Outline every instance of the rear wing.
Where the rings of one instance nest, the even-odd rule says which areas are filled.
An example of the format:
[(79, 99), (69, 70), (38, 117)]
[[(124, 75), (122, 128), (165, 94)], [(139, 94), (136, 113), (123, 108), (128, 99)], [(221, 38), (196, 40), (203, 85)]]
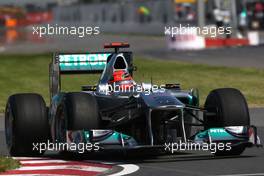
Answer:
[(88, 73), (99, 73), (103, 71), (106, 65), (107, 59), (111, 54), (112, 53), (92, 53), (90, 54), (58, 54), (56, 58), (58, 59), (59, 66), (60, 70), (60, 74), (65, 74), (70, 73), (68, 74)]
[[(56, 53), (53, 55), (52, 62), (51, 62), (49, 67), (50, 93), (50, 98), (51, 98), (55, 95), (60, 92), (61, 88), (61, 75), (66, 74), (89, 74), (102, 73), (105, 67), (106, 67), (107, 61), (111, 56), (114, 52), (95, 52), (93, 53)], [(130, 69), (129, 69), (132, 73), (133, 63), (132, 52), (122, 52), (128, 64)]]

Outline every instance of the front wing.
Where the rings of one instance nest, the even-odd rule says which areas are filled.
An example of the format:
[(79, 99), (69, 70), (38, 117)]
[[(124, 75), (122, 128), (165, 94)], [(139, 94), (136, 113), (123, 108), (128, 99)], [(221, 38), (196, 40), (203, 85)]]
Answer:
[[(90, 143), (92, 144), (97, 143), (100, 150), (115, 149), (120, 150), (127, 149), (150, 148), (160, 148), (160, 149), (164, 148), (166, 144), (162, 145), (139, 145), (135, 139), (131, 136), (115, 131), (111, 130), (81, 130), (77, 131), (67, 131), (67, 143), (70, 144)], [(209, 144), (213, 142), (216, 143), (223, 142), (223, 143), (227, 142), (231, 142), (232, 146), (239, 145), (244, 145), (247, 147), (257, 146), (261, 146), (260, 140), (257, 135), (257, 131), (256, 127), (252, 126), (229, 126), (231, 127), (212, 128), (205, 130), (199, 132), (187, 141), (190, 142), (199, 144), (203, 143), (207, 143)]]

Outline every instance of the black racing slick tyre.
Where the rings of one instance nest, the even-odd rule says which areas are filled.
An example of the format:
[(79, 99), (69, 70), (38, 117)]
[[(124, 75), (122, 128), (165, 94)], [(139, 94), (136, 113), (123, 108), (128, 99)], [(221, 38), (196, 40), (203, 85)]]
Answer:
[[(204, 108), (210, 112), (205, 114), (204, 118), (207, 128), (214, 127), (235, 126), (245, 126), (250, 125), (250, 122), (248, 106), (246, 101), (244, 97), (240, 91), (236, 89), (230, 88), (220, 88), (222, 89), (218, 89), (211, 91), (206, 100)], [(211, 115), (210, 113), (214, 114), (215, 115)], [(209, 115), (207, 116), (208, 113)]]
[(90, 94), (78, 92), (79, 93), (69, 93), (66, 95), (66, 99), (65, 104), (67, 115), (68, 125), (68, 129), (71, 130), (86, 130), (95, 129), (99, 128), (100, 124), (100, 119), (97, 102), (95, 98), (95, 97)]
[[(238, 90), (233, 88), (222, 88), (220, 89), (216, 89), (210, 92), (207, 98), (204, 106), (206, 111), (207, 111), (204, 115), (204, 121), (206, 129), (215, 127), (238, 126), (250, 126), (250, 120), (248, 106), (245, 98), (242, 93)], [(240, 155), (245, 149), (245, 145), (240, 145), (235, 147), (228, 151), (217, 151), (214, 155)]]
[(78, 130), (85, 130), (96, 129), (100, 128), (100, 122), (101, 122), (99, 114), (98, 105), (96, 99), (93, 95), (85, 93), (79, 92), (76, 92), (72, 93), (67, 93), (64, 98), (64, 101), (61, 106), (58, 110), (56, 117), (56, 137), (57, 141), (64, 142), (66, 142), (66, 131), (69, 130), (73, 131)]
[(99, 128), (100, 123), (100, 119), (97, 102), (94, 96), (90, 94), (84, 93), (68, 93), (66, 96), (65, 105), (67, 116), (68, 125), (67, 128), (69, 130), (84, 130), (95, 129)]
[(40, 151), (38, 147), (33, 147), (39, 145), (42, 143), (46, 143), (49, 138), (49, 128), (47, 114), (47, 110), (45, 102), (41, 96), (37, 94), (16, 94), (9, 97), (6, 107), (5, 116), (5, 129), (6, 141), (9, 152), (11, 156), (36, 156), (40, 155), (44, 153), (44, 151)]

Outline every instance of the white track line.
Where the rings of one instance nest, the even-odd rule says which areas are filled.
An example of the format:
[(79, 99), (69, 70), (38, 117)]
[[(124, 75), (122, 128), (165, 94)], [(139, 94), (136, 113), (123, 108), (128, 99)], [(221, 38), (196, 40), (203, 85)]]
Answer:
[(29, 160), (27, 161), (18, 161), (22, 164), (39, 164), (44, 163), (42, 164), (47, 163), (66, 163), (71, 161), (59, 160)]
[(109, 175), (107, 176), (121, 176), (130, 174), (135, 172), (139, 170), (140, 167), (136, 165), (132, 164), (120, 164), (122, 165), (117, 165), (123, 168), (123, 170), (117, 173)]
[(12, 157), (13, 159), (18, 160), (44, 160), (47, 158), (41, 157)]
[(24, 170), (22, 171), (26, 170), (30, 171), (37, 170), (59, 170), (68, 169), (82, 171), (100, 172), (103, 172), (108, 170), (108, 168), (99, 167), (89, 166), (72, 165), (64, 166), (66, 165), (63, 165), (59, 166), (36, 166), (38, 167), (32, 166), (26, 166), (16, 169), (17, 170)]

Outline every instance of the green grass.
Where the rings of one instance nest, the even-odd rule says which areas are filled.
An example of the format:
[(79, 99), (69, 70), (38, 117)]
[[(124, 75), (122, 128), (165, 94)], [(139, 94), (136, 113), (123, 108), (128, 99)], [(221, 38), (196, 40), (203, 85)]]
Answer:
[(0, 173), (3, 172), (7, 170), (14, 169), (19, 167), (19, 162), (11, 158), (7, 157), (0, 157)]
[[(240, 89), (246, 97), (250, 106), (264, 106), (264, 94), (263, 90), (264, 84), (264, 70), (249, 68), (237, 68), (219, 67), (187, 63), (175, 61), (151, 60), (137, 57), (139, 58), (135, 58), (135, 64), (138, 68), (134, 75), (135, 80), (139, 82), (150, 82), (152, 76), (154, 84), (175, 83), (180, 83), (184, 89), (195, 88), (199, 88), (201, 96), (201, 101), (202, 103), (210, 90), (221, 87), (232, 87)], [(0, 111), (3, 112), (9, 95), (22, 92), (34, 92), (42, 94), (46, 100), (48, 105), (49, 99), (49, 92), (48, 65), (51, 59), (52, 54), (48, 54), (44, 55), (4, 55), (0, 56)], [(71, 75), (63, 77), (63, 89), (69, 91), (80, 91), (80, 85), (95, 84), (99, 78), (99, 75)]]

